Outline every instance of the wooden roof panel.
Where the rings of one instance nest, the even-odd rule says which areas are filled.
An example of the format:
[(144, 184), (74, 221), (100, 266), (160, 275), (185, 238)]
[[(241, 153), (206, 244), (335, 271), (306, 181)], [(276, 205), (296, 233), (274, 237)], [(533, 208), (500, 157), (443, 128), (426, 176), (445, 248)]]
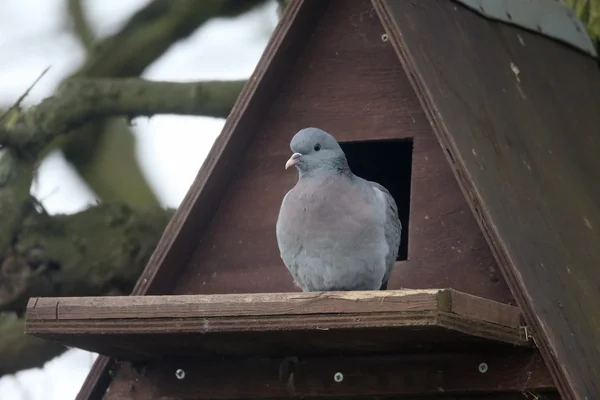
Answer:
[(447, 149), (462, 187), (502, 267), (509, 284), (533, 329), (536, 340), (557, 380), (564, 398), (596, 398), (600, 392), (600, 259), (600, 165), (597, 158), (600, 153), (600, 73), (595, 60), (577, 51), (537, 34), (487, 20), (455, 3), (446, 1), (414, 2), (391, 0), (375, 2), (441, 143)]

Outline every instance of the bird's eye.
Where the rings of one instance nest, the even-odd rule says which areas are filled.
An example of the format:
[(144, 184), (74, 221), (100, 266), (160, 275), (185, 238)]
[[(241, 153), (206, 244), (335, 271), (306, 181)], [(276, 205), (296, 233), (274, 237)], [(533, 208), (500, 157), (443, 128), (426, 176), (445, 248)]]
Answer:
[(317, 143), (316, 145), (315, 143), (314, 150), (315, 151), (319, 151), (321, 149), (321, 145)]

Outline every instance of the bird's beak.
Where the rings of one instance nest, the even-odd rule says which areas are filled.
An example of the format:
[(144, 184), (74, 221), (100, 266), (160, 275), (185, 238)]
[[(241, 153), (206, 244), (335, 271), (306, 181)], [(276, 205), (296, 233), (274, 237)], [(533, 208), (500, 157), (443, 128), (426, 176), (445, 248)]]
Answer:
[(299, 163), (302, 155), (301, 153), (294, 153), (286, 163), (285, 165), (285, 169), (286, 169)]

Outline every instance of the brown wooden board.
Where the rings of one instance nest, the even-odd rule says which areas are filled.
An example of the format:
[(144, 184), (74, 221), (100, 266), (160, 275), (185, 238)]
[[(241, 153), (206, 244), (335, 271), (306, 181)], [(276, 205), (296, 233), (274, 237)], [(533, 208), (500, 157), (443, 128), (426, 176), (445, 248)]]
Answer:
[[(292, 0), (261, 59), (183, 202), (172, 220), (133, 293), (137, 295), (149, 294), (244, 293), (298, 291), (279, 258), (274, 235), (274, 225), (281, 198), (296, 180), (295, 173), (282, 167), (289, 154), (288, 142), (298, 129), (311, 125), (324, 128), (343, 141), (412, 139), (414, 146), (412, 171), (408, 261), (398, 262), (389, 284), (390, 289), (447, 287), (512, 305), (514, 300), (455, 178), (452, 170), (412, 87), (372, 4), (367, 0), (332, 0), (312, 1)], [(107, 388), (109, 358), (99, 357), (77, 399), (99, 399)]]
[(472, 349), (493, 346), (495, 341), (526, 347), (532, 344), (523, 326), (519, 310), (515, 307), (451, 290), (420, 290), (253, 294), (49, 298), (35, 298), (30, 300), (27, 311), (26, 333), (124, 360), (144, 360), (180, 357), (233, 356), (262, 356), (394, 353), (412, 351), (467, 348)]
[(534, 331), (534, 336), (566, 399), (597, 399), (600, 395), (600, 213), (600, 72), (595, 60), (568, 47), (534, 33), (488, 20), (454, 2), (437, 0), (417, 2), (391, 0), (374, 2), (390, 36), (442, 144), (447, 149), (457, 177), (518, 301)]
[[(133, 295), (170, 293), (174, 281), (185, 266), (197, 244), (196, 238), (199, 232), (207, 226), (215, 209), (219, 206), (221, 195), (227, 186), (223, 183), (229, 181), (248, 142), (256, 132), (256, 127), (262, 115), (261, 109), (265, 103), (271, 102), (296, 53), (306, 44), (303, 38), (307, 36), (316, 19), (321, 15), (326, 2), (302, 1), (293, 1), (286, 8), (258, 65), (245, 86), (231, 112), (220, 135), (216, 140), (193, 183), (174, 216), (168, 224), (156, 249), (133, 290)], [(92, 400), (101, 399), (111, 379), (107, 372), (114, 365), (109, 358), (100, 356), (95, 362), (75, 400)], [(273, 59), (275, 51), (279, 51), (280, 55), (277, 59)]]
[(174, 400), (219, 399), (346, 398), (400, 398), (405, 399), (409, 396), (444, 399), (473, 399), (473, 394), (480, 394), (479, 399), (541, 399), (533, 396), (554, 392), (553, 381), (538, 353), (530, 350), (480, 353), (417, 354), (413, 355), (356, 357), (251, 359), (201, 360), (192, 361), (176, 360), (138, 364), (135, 368), (125, 367), (122, 378), (116, 381), (107, 396), (107, 400), (170, 399)]
[[(263, 102), (260, 128), (244, 154), (236, 162), (238, 169), (220, 182), (229, 184), (204, 235), (200, 224), (189, 240), (196, 239), (196, 252), (177, 280), (174, 294), (254, 293), (298, 291), (281, 260), (275, 237), (275, 223), (283, 196), (297, 181), (296, 171), (283, 169), (290, 155), (289, 140), (302, 127), (317, 126), (330, 132), (343, 142), (354, 141), (412, 139), (414, 143), (411, 191), (408, 261), (398, 262), (389, 284), (389, 289), (450, 287), (461, 291), (507, 303), (513, 303), (512, 297), (481, 231), (468, 206), (414, 91), (390, 42), (381, 38), (385, 31), (369, 0), (323, 0), (327, 7), (322, 17), (303, 39), (305, 46), (295, 54), (293, 64), (278, 90), (278, 97), (271, 103)], [(274, 59), (285, 55), (277, 52)]]

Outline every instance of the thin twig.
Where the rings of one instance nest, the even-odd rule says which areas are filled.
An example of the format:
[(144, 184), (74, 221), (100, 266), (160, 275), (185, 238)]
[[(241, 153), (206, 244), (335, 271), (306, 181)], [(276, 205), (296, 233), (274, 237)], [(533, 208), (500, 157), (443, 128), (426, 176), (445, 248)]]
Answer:
[(50, 65), (43, 70), (43, 71), (27, 89), (9, 109), (5, 111), (5, 113), (1, 116), (0, 117), (0, 121), (1, 121), (12, 111), (20, 107), (20, 105), (22, 102), (28, 95), (33, 88), (42, 78), (48, 71), (50, 69)]

